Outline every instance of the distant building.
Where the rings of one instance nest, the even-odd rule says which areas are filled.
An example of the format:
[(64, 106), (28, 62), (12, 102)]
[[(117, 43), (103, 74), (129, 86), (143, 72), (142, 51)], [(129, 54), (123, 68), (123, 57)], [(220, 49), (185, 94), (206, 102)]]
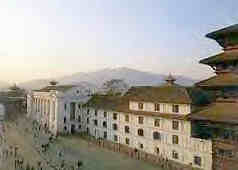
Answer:
[(51, 132), (55, 134), (64, 133), (70, 133), (79, 132), (82, 130), (81, 126), (82, 122), (79, 113), (82, 108), (82, 105), (87, 101), (89, 96), (83, 92), (81, 87), (76, 86), (72, 85), (57, 85), (57, 82), (52, 81), (48, 86), (39, 90), (35, 90), (31, 93), (28, 94), (27, 99), (27, 111), (29, 116), (41, 123), (43, 127), (48, 128)]

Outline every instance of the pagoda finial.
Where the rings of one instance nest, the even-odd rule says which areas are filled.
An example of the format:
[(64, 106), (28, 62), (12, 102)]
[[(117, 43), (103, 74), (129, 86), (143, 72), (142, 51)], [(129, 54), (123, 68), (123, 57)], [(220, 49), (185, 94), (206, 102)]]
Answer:
[(174, 83), (176, 80), (172, 75), (170, 72), (167, 78), (165, 78), (165, 80), (167, 83), (167, 85), (174, 85)]

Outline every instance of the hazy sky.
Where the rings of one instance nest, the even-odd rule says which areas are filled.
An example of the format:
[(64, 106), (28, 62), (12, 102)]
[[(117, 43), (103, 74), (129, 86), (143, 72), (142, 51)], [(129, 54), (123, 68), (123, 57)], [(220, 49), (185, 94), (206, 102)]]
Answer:
[(183, 74), (190, 77), (196, 78), (207, 77), (211, 72), (208, 67), (197, 64), (200, 59), (210, 56), (221, 51), (221, 49), (215, 42), (204, 37), (206, 33), (238, 22), (238, 0), (0, 0), (0, 55), (1, 59), (0, 68), (0, 80), (12, 82), (15, 81), (19, 82), (32, 79), (53, 77), (76, 72), (92, 71), (108, 67), (112, 68), (117, 67), (129, 67), (145, 71), (151, 71), (157, 73), (164, 73)]

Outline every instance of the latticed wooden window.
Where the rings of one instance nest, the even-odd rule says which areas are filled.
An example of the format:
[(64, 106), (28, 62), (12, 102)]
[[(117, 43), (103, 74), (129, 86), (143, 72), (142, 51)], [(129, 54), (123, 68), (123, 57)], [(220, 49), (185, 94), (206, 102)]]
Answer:
[(159, 132), (153, 132), (153, 139), (156, 140), (160, 140), (161, 138), (161, 136)]
[(125, 133), (130, 133), (130, 129), (129, 126), (125, 126)]
[(105, 121), (103, 121), (103, 127), (106, 128), (107, 128), (107, 122)]
[(160, 127), (160, 119), (155, 119), (154, 122), (154, 126), (156, 127)]
[(138, 122), (139, 124), (143, 124), (144, 118), (145, 117), (139, 116), (138, 118)]
[(144, 132), (143, 129), (138, 129), (138, 136), (144, 136)]
[(172, 121), (172, 129), (175, 130), (179, 130), (179, 121)]
[(201, 157), (197, 156), (195, 156), (194, 159), (194, 164), (200, 166), (201, 166)]
[(128, 122), (129, 122), (129, 115), (125, 115), (125, 121)]
[(117, 113), (113, 113), (113, 120), (117, 120)]
[(117, 124), (114, 123), (113, 126), (113, 130), (117, 130), (118, 128)]
[(141, 110), (143, 110), (144, 106), (144, 104), (142, 103), (138, 103), (138, 108)]
[(173, 150), (172, 153), (173, 160), (174, 159), (179, 159), (179, 155), (178, 152), (177, 152)]
[(160, 104), (156, 103), (154, 107), (155, 109), (155, 111), (160, 111)]
[(127, 138), (126, 137), (125, 142), (128, 146), (130, 144), (130, 140), (131, 139)]
[(179, 142), (179, 137), (177, 135), (173, 135), (172, 138), (172, 143), (174, 144), (178, 144)]
[(179, 113), (179, 105), (173, 105), (172, 108), (172, 112), (177, 113)]
[(114, 135), (114, 141), (117, 142), (118, 140), (118, 136), (116, 135)]
[(104, 118), (108, 117), (107, 116), (107, 112), (104, 112)]

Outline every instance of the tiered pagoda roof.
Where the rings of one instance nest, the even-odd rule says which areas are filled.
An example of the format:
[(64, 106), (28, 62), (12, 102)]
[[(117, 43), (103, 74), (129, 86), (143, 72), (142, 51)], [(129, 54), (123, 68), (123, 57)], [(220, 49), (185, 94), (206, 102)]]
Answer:
[(202, 87), (207, 87), (211, 88), (216, 87), (231, 87), (237, 86), (238, 88), (238, 24), (225, 28), (221, 29), (217, 31), (215, 31), (206, 35), (206, 37), (213, 39), (220, 45), (224, 48), (224, 52), (218, 54), (204, 59), (200, 61), (200, 63), (205, 64), (211, 66), (217, 75), (206, 80), (196, 83), (197, 86)]

